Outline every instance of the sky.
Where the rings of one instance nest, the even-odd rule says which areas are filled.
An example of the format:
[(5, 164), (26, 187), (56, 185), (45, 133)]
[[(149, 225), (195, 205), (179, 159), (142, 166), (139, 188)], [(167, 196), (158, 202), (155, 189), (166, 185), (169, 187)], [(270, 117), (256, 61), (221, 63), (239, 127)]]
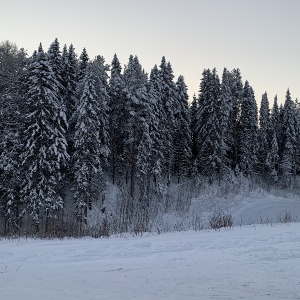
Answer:
[(228, 69), (240, 68), (243, 81), (248, 80), (254, 89), (257, 102), (266, 91), (271, 105), (276, 94), (280, 103), (284, 102), (286, 91), (289, 87), (293, 99), (300, 98), (300, 40), (299, 36), (300, 20), (300, 0), (142, 0), (53, 0), (49, 1), (31, 0), (0, 0), (0, 41), (8, 40), (27, 50), (29, 55), (42, 43), (45, 51), (57, 37), (61, 46), (73, 44), (79, 55), (85, 46), (91, 59), (101, 54), (109, 64), (116, 52), (122, 65), (126, 64), (130, 54), (137, 55), (144, 69), (149, 73), (155, 63), (159, 65), (163, 55), (171, 62), (176, 80), (179, 75), (184, 75), (190, 97), (195, 93), (198, 94), (200, 81), (204, 68), (216, 68), (221, 79), (224, 66)]

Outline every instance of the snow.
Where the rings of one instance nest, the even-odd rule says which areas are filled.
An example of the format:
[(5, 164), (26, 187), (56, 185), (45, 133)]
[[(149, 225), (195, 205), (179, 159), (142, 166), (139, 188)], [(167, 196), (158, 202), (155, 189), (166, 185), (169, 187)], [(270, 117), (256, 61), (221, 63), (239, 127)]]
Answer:
[(108, 239), (94, 239), (34, 240), (30, 239), (0, 240), (0, 287), (1, 299), (6, 300), (28, 299), (32, 300), (49, 299), (154, 299), (206, 299), (300, 299), (300, 223), (274, 225), (256, 225), (236, 227), (219, 231), (190, 231), (138, 237), (112, 237)]
[(287, 217), (294, 221), (300, 221), (300, 204), (299, 197), (295, 198), (291, 197), (282, 197), (269, 194), (270, 195), (262, 195), (255, 197), (244, 197), (233, 203), (229, 209), (233, 216), (234, 222), (237, 225), (243, 224), (266, 223), (277, 223), (284, 219), (284, 217)]
[[(214, 300), (243, 299), (289, 299), (300, 299), (300, 223), (292, 223), (282, 224), (278, 223), (286, 215), (290, 215), (292, 220), (299, 222), (300, 212), (300, 202), (298, 197), (278, 193), (270, 194), (257, 193), (219, 199), (214, 196), (193, 199), (192, 208), (195, 214), (202, 213), (203, 217), (210, 211), (218, 210), (232, 214), (235, 227), (219, 230), (186, 231), (160, 234), (145, 234), (141, 236), (114, 236), (107, 239), (94, 239), (90, 238), (54, 240), (22, 239), (0, 239), (0, 300), (81, 299), (97, 300), (166, 299), (174, 300), (197, 299)], [(172, 220), (165, 220), (168, 228), (176, 228), (171, 226)], [(115, 199), (117, 191), (111, 190), (111, 197)], [(262, 222), (269, 223), (262, 226)]]
[(197, 215), (201, 217), (204, 229), (209, 223), (209, 216), (214, 212), (228, 213), (232, 215), (234, 226), (257, 224), (263, 224), (267, 223), (274, 224), (281, 222), (286, 217), (295, 222), (300, 222), (300, 203), (298, 195), (290, 195), (284, 192), (280, 193), (280, 189), (273, 193), (269, 193), (262, 191), (255, 191), (244, 194), (240, 193), (223, 197), (214, 194), (210, 195), (208, 193), (193, 199), (189, 217), (190, 219), (193, 215)]

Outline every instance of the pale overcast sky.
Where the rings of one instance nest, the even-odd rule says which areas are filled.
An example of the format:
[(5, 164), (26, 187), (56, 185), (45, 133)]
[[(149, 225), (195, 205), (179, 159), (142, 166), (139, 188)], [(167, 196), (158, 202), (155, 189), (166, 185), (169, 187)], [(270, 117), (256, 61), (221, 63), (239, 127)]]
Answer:
[(113, 56), (116, 52), (122, 64), (126, 64), (130, 54), (137, 55), (143, 67), (149, 73), (154, 64), (159, 65), (163, 54), (171, 62), (176, 78), (180, 74), (184, 75), (189, 89), (189, 94), (198, 93), (201, 75), (204, 68), (217, 68), (220, 78), (224, 67), (229, 69), (240, 68), (244, 80), (248, 80), (255, 90), (256, 98), (259, 102), (263, 93), (267, 91), (271, 105), (276, 93), (280, 101), (284, 101), (286, 91), (289, 87), (292, 97), (300, 99), (300, 0), (134, 0), (51, 0), (47, 1), (33, 0), (1, 1), (0, 19), (1, 41), (9, 40), (26, 49), (31, 55), (41, 41), (46, 51), (51, 43), (57, 36), (61, 45), (73, 43), (78, 55), (85, 46), (91, 59), (98, 54), (105, 56), (107, 64), (111, 62)]

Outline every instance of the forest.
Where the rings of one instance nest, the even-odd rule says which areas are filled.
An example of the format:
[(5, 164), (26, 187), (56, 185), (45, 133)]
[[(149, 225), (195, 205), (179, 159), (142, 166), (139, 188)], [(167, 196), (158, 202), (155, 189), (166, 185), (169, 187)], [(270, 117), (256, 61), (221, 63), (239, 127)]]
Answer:
[(266, 92), (261, 96), (259, 108), (251, 85), (247, 80), (243, 81), (239, 68), (231, 70), (224, 68), (220, 77), (215, 69), (204, 69), (199, 86), (199, 94), (189, 99), (184, 77), (174, 78), (172, 66), (165, 57), (147, 73), (143, 68), (137, 56), (130, 55), (128, 62), (123, 67), (116, 54), (109, 65), (101, 55), (91, 60), (85, 48), (78, 57), (73, 45), (61, 47), (56, 38), (46, 52), (41, 44), (31, 56), (11, 42), (3, 41), (0, 46), (0, 236), (18, 235), (43, 236), (80, 236), (84, 235), (103, 236), (125, 232), (147, 232), (156, 226), (157, 216), (172, 211), (182, 214), (189, 209), (192, 197), (201, 192), (201, 186), (228, 186), (244, 180), (269, 188), (295, 189), (300, 169), (300, 107), (297, 99), (293, 99), (288, 88), (281, 106), (275, 94), (271, 104)]

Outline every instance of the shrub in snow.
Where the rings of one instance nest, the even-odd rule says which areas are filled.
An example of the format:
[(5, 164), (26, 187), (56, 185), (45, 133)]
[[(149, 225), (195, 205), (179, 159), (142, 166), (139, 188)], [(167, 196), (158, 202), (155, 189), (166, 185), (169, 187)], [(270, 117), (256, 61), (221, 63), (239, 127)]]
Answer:
[(218, 212), (220, 213), (216, 213), (210, 216), (209, 221), (210, 227), (215, 230), (217, 230), (223, 227), (231, 227), (233, 226), (233, 222), (232, 215), (228, 213), (222, 213)]

